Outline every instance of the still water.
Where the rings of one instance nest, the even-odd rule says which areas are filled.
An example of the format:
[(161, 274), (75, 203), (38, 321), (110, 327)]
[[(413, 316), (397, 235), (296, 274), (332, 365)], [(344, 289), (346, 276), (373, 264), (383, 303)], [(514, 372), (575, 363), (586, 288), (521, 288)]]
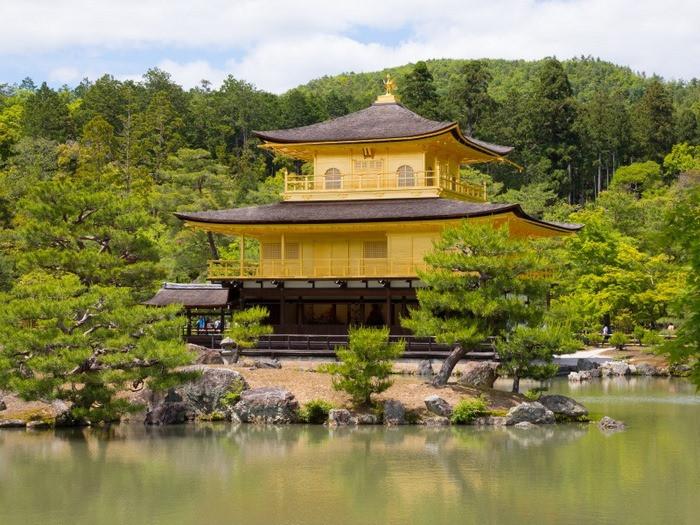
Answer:
[(625, 432), (605, 436), (593, 425), (563, 425), (527, 430), (462, 427), (442, 429), (411, 427), (385, 429), (365, 427), (332, 431), (322, 427), (261, 428), (223, 424), (162, 428), (123, 425), (104, 431), (90, 429), (30, 432), (23, 430), (0, 430), (0, 525), (66, 524), (141, 524), (148, 525), (209, 524), (335, 524), (682, 524), (699, 523), (700, 479), (700, 398), (690, 384), (680, 380), (635, 378), (591, 383), (575, 388), (556, 380), (552, 390), (576, 396), (597, 416), (606, 414), (629, 423)]

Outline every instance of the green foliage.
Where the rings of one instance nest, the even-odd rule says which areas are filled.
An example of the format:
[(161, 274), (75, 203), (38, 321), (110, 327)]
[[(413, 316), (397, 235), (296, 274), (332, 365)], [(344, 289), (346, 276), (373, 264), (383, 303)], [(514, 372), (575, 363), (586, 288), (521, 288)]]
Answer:
[(272, 327), (263, 323), (268, 317), (269, 313), (265, 307), (259, 306), (255, 306), (250, 308), (233, 312), (230, 327), (226, 330), (225, 335), (231, 338), (236, 344), (238, 348), (250, 348), (254, 346), (261, 336), (272, 333)]
[(381, 393), (390, 387), (393, 382), (388, 378), (391, 372), (394, 360), (401, 356), (405, 346), (403, 342), (389, 343), (389, 332), (387, 328), (376, 328), (354, 327), (349, 329), (349, 342), (347, 347), (336, 347), (336, 354), (340, 362), (332, 365), (330, 369), (334, 375), (333, 380), (333, 388), (348, 393), (356, 405), (370, 405), (372, 394)]
[(610, 345), (620, 350), (624, 350), (625, 345), (628, 343), (628, 337), (625, 333), (621, 332), (616, 332), (611, 335), (608, 341)]
[(232, 406), (236, 404), (240, 400), (241, 394), (243, 390), (243, 386), (241, 382), (235, 382), (227, 393), (222, 396), (221, 400), (221, 404), (225, 406)]
[(661, 182), (661, 169), (660, 165), (653, 161), (649, 161), (642, 163), (634, 163), (627, 166), (621, 167), (616, 171), (610, 185), (610, 189), (617, 190), (617, 189), (638, 195), (645, 191), (659, 186)]
[(488, 415), (489, 411), (488, 406), (485, 400), (481, 398), (474, 399), (462, 399), (454, 406), (451, 418), (451, 423), (457, 425), (464, 425), (469, 424), (479, 417)]
[(176, 372), (176, 368), (190, 363), (193, 359), (178, 336), (177, 308), (154, 309), (135, 304), (129, 289), (95, 285), (87, 288), (74, 274), (55, 276), (38, 271), (24, 275), (10, 291), (2, 294), (0, 299), (4, 305), (3, 315), (0, 319), (0, 387), (15, 391), (26, 400), (46, 400), (61, 399), (70, 402), (73, 417), (94, 422), (111, 421), (138, 407), (126, 398), (117, 395), (120, 391), (147, 386), (157, 390), (182, 381), (186, 376)]
[(664, 342), (664, 338), (658, 333), (654, 331), (650, 330), (645, 330), (640, 339), (640, 343), (645, 346), (652, 347), (656, 347), (660, 345)]
[(647, 330), (643, 327), (638, 325), (633, 328), (632, 334), (639, 344), (643, 344), (642, 341), (643, 338), (647, 332)]
[(418, 61), (413, 68), (411, 72), (404, 76), (399, 85), (399, 94), (401, 102), (414, 111), (428, 118), (439, 118), (439, 101), (433, 77), (425, 61)]
[(558, 372), (558, 366), (553, 361), (554, 355), (570, 353), (577, 350), (578, 345), (566, 328), (545, 324), (533, 326), (520, 325), (507, 335), (498, 339), (496, 346), (502, 369), (514, 377), (513, 392), (519, 392), (519, 378), (530, 378), (541, 381), (551, 378)]
[(330, 403), (321, 399), (315, 399), (309, 401), (303, 405), (299, 411), (299, 417), (302, 422), (312, 424), (322, 424), (327, 421), (330, 410), (334, 408), (333, 404)]

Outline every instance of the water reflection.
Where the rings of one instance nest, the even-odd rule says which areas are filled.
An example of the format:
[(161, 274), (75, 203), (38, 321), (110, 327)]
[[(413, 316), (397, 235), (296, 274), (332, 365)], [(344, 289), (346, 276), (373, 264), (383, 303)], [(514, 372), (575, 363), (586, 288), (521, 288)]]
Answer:
[[(621, 379), (580, 385), (576, 394), (595, 412), (626, 420), (630, 430), (606, 437), (593, 425), (570, 424), (529, 429), (460, 427), (438, 428), (405, 427), (401, 428), (364, 427), (329, 429), (315, 426), (261, 427), (216, 423), (151, 429), (138, 425), (119, 425), (103, 429), (66, 429), (44, 432), (0, 431), (0, 524), (39, 523), (111, 524), (132, 522), (159, 525), (237, 523), (255, 524), (298, 523), (318, 524), (373, 523), (629, 523), (690, 522), (695, 515), (695, 490), (700, 459), (696, 440), (700, 426), (700, 403), (691, 385), (679, 381), (647, 378)], [(551, 385), (554, 391), (569, 393), (570, 385), (564, 380)]]

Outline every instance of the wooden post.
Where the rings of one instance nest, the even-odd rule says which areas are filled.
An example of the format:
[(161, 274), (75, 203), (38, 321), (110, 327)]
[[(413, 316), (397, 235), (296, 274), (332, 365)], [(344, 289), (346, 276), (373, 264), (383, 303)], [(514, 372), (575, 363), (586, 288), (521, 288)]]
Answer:
[(239, 265), (240, 277), (244, 277), (244, 268), (245, 246), (245, 237), (242, 233), (239, 238)]
[(286, 267), (285, 260), (286, 262), (286, 253), (285, 236), (283, 232), (281, 235), (281, 244), (280, 248), (281, 254), (280, 252), (281, 260), (281, 270), (280, 274), (283, 276), (287, 276)]

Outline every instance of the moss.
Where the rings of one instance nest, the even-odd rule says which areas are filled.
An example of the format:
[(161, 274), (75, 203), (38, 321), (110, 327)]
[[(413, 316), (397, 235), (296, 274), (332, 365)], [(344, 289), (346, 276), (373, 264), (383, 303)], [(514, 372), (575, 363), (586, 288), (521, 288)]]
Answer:
[(199, 416), (198, 419), (200, 421), (222, 421), (226, 420), (226, 418), (225, 414), (219, 411), (215, 411), (210, 414), (207, 414)]

